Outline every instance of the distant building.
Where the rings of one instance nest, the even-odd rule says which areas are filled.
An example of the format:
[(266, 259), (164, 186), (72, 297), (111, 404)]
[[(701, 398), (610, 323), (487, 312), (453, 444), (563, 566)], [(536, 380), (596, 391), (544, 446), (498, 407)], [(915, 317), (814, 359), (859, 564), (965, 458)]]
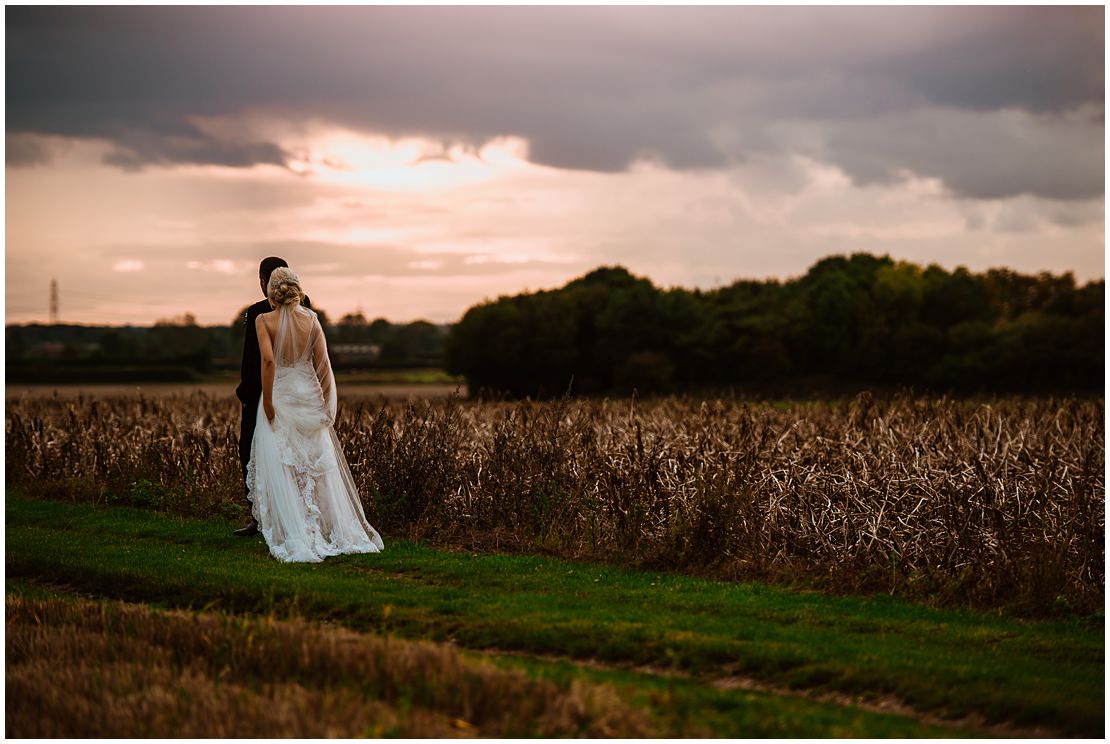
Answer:
[(42, 341), (33, 348), (33, 352), (37, 355), (49, 357), (60, 356), (64, 351), (66, 346), (63, 342), (49, 341)]
[(379, 358), (381, 347), (377, 344), (334, 344), (329, 346), (329, 355), (334, 363), (347, 366), (352, 365), (373, 363)]

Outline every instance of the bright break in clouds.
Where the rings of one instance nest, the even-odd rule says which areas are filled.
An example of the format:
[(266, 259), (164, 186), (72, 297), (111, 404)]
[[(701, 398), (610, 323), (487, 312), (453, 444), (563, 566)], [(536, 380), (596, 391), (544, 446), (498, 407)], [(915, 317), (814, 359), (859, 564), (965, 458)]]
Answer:
[(49, 277), (60, 279), (64, 319), (81, 322), (145, 322), (191, 310), (204, 322), (224, 322), (256, 293), (254, 265), (271, 252), (287, 257), (328, 312), (452, 320), (483, 297), (559, 284), (599, 264), (621, 263), (663, 285), (710, 286), (743, 277), (798, 275), (822, 255), (863, 250), (926, 263), (1076, 272), (1080, 279), (1103, 275), (1104, 24), (1102, 7), (312, 8), (109, 8), (7, 7), (8, 319), (44, 318)]

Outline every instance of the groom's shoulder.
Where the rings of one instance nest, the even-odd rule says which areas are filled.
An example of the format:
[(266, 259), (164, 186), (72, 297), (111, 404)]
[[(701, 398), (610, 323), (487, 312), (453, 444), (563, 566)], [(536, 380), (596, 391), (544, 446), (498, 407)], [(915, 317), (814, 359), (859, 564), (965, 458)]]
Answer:
[(260, 314), (268, 312), (272, 309), (268, 300), (264, 299), (248, 307), (244, 315), (244, 322), (249, 323), (255, 319)]

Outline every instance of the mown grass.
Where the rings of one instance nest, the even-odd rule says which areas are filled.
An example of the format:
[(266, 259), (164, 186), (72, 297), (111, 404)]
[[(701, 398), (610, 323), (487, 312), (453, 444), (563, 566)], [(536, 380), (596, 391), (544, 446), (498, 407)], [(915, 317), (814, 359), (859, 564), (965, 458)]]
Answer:
[(1024, 622), (1010, 618), (916, 606), (887, 597), (834, 597), (531, 556), (481, 555), (436, 550), (411, 542), (387, 540), (387, 551), (377, 556), (343, 556), (318, 565), (280, 565), (270, 559), (262, 541), (231, 538), (227, 522), (178, 519), (135, 510), (28, 500), (7, 492), (7, 575), (57, 582), (109, 597), (184, 607), (301, 615), (354, 628), (452, 642), (470, 649), (500, 649), (683, 671), (705, 678), (740, 674), (796, 689), (841, 692), (871, 700), (891, 696), (919, 710), (952, 717), (975, 714), (989, 722), (1047, 728), (1068, 735), (1101, 736), (1104, 724), (1104, 648), (1102, 619)]
[(338, 385), (411, 384), (458, 384), (465, 394), (466, 386), (465, 377), (451, 375), (441, 369), (431, 368), (400, 368), (398, 369), (377, 369), (337, 372), (336, 379)]

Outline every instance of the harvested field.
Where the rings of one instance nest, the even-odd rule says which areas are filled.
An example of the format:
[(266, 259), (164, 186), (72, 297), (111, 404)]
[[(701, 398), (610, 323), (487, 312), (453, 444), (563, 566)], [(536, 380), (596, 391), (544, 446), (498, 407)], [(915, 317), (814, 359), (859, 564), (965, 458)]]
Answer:
[(628, 708), (611, 689), (578, 681), (566, 686), (461, 657), (457, 651), (441, 644), (400, 640), (295, 621), (175, 611), (160, 612), (143, 605), (79, 601), (9, 599), (6, 603), (7, 698), (20, 703), (7, 706), (6, 736), (22, 738), (59, 737), (274, 737), (320, 738), (324, 737), (571, 736), (641, 737), (652, 733), (644, 713)]

